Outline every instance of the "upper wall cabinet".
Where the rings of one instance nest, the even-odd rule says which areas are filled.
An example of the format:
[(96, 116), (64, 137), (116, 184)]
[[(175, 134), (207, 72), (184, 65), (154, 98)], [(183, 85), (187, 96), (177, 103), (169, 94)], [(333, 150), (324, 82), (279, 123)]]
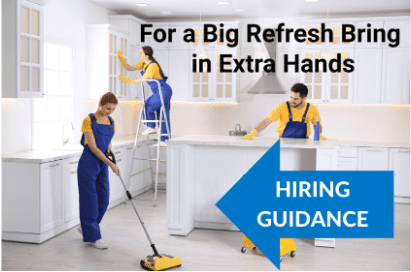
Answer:
[[(408, 20), (395, 20), (393, 21), (385, 21), (384, 24), (384, 28), (386, 32), (387, 33), (392, 29), (399, 29), (400, 34), (399, 39), (398, 47), (409, 47), (410, 45), (410, 21)], [(395, 31), (391, 31), (391, 37), (387, 34), (387, 38), (385, 42), (382, 43), (384, 47), (391, 48), (396, 48), (394, 47), (390, 47), (389, 44), (395, 45), (396, 44), (395, 40), (397, 39)], [(392, 41), (388, 40), (391, 39)]]
[(87, 97), (90, 99), (99, 99), (101, 95), (107, 92), (112, 92), (121, 100), (128, 100), (129, 98), (128, 88), (126, 83), (119, 80), (119, 74), (128, 77), (128, 73), (119, 59), (117, 53), (120, 49), (126, 61), (128, 60), (128, 42), (129, 32), (121, 28), (106, 24), (99, 24), (97, 25), (87, 25), (87, 50), (86, 54), (87, 62), (87, 89), (88, 93)]
[[(181, 50), (187, 50), (189, 47), (189, 43), (184, 42), (184, 36), (187, 34), (183, 32), (188, 28), (188, 26), (174, 25), (160, 25), (154, 24), (152, 28), (148, 28), (152, 33), (150, 37), (150, 45), (154, 50), (159, 49), (166, 50), (164, 49)], [(172, 42), (168, 42), (169, 34), (169, 29), (176, 31), (172, 33)], [(156, 33), (157, 42), (154, 38), (154, 33), (156, 29), (161, 29), (165, 31), (163, 32), (159, 30)], [(161, 42), (159, 41), (165, 39)], [(165, 37), (164, 35), (165, 32)]]
[(43, 97), (44, 93), (43, 83), (44, 63), (43, 49), (44, 43), (44, 22), (43, 5), (28, 1), (24, 0), (16, 1), (2, 1), (2, 39), (3, 43), (2, 48), (2, 98), (36, 98)]
[(152, 37), (146, 36), (144, 43), (143, 41), (142, 43), (141, 36), (141, 26), (142, 24), (146, 24), (147, 23), (131, 15), (112, 15), (110, 16), (109, 17), (109, 22), (110, 24), (121, 28), (130, 32), (129, 40), (129, 45), (136, 47), (139, 51), (142, 46), (149, 45), (150, 43), (150, 38)]

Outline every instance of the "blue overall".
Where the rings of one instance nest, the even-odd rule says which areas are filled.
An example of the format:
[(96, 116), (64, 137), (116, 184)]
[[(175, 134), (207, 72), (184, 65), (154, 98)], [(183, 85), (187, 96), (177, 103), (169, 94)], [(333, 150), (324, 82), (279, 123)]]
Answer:
[(289, 121), (286, 126), (281, 137), (286, 138), (307, 138), (307, 123), (305, 123), (306, 117), (310, 105), (311, 104), (307, 103), (306, 110), (304, 114), (301, 122), (297, 121), (293, 121), (293, 118), (289, 102), (287, 102), (287, 105), (289, 113)]
[[(158, 88), (158, 84), (155, 82), (147, 82), (151, 89), (153, 94), (145, 101), (146, 108), (147, 120), (155, 120), (155, 111), (157, 114), (157, 118), (160, 118), (161, 100)], [(163, 99), (164, 104), (166, 113), (168, 126), (171, 134), (170, 117), (170, 102), (172, 94), (172, 90), (170, 86), (165, 82), (169, 77), (163, 76), (163, 79), (159, 80), (161, 87)], [(161, 134), (167, 134), (167, 128), (165, 122), (161, 122)], [(146, 124), (148, 127), (155, 128), (155, 123), (150, 122)], [(161, 136), (161, 141), (164, 141), (168, 139), (168, 136)], [(147, 66), (144, 71), (141, 72), (141, 75), (144, 76), (145, 71), (152, 62), (150, 62)], [(144, 111), (143, 114), (144, 117)]]
[[(101, 234), (99, 225), (106, 211), (109, 204), (109, 178), (108, 165), (97, 157), (90, 149), (88, 143), (84, 149), (78, 165), (79, 206), (80, 206), (80, 218), (84, 242), (93, 242), (101, 238)], [(114, 136), (114, 121), (109, 117), (110, 121), (110, 125), (98, 124), (93, 114), (90, 114), (91, 124), (97, 147), (104, 153), (106, 152), (113, 136)], [(82, 143), (84, 146), (84, 135), (83, 133)]]

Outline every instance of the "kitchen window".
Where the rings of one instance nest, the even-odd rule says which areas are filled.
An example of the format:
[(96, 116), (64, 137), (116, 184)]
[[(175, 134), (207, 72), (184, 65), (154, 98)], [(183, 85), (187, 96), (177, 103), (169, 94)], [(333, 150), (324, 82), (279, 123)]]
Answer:
[(72, 86), (73, 80), (73, 48), (69, 46), (53, 44), (44, 42), (44, 98), (36, 98), (32, 99), (32, 149), (57, 148), (62, 146), (66, 143), (68, 138), (72, 136), (73, 108), (73, 90)]

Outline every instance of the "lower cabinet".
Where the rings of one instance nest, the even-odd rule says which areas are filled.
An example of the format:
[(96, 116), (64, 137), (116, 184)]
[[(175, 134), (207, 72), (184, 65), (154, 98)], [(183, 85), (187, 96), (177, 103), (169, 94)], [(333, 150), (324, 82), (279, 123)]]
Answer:
[(410, 197), (410, 149), (400, 148), (390, 148), (389, 161), (389, 170), (394, 170), (394, 178), (395, 182), (394, 187), (394, 195), (398, 197)]
[(354, 171), (359, 170), (370, 171), (383, 171), (390, 170), (394, 171), (394, 192), (395, 202), (402, 203), (409, 203), (410, 197), (410, 148), (382, 147), (368, 147), (340, 146), (340, 150), (338, 152), (338, 170), (349, 170)]
[(385, 147), (359, 147), (358, 149), (359, 159), (358, 170), (388, 170), (388, 162), (389, 148)]
[(41, 243), (78, 224), (79, 224), (78, 207), (78, 194), (77, 175), (74, 173), (70, 173), (75, 166), (70, 168), (70, 159), (64, 159), (45, 163), (17, 162), (3, 162), (2, 165), (2, 214), (2, 240), (36, 243)]
[[(153, 162), (146, 161), (134, 159), (131, 158), (132, 156), (129, 158), (133, 160), (133, 165), (131, 169), (130, 178), (129, 191), (133, 197), (147, 190), (151, 185), (151, 181), (152, 179), (151, 174), (152, 168), (150, 164), (154, 167), (155, 163)], [(141, 158), (139, 159), (149, 158), (149, 153), (147, 147), (144, 145), (137, 147), (135, 154), (135, 158)]]
[(357, 158), (353, 158), (337, 157), (337, 169), (340, 170), (355, 171), (357, 170), (358, 162)]
[(79, 218), (79, 195), (78, 182), (77, 171), (78, 161), (77, 164), (71, 165), (66, 169), (63, 170), (63, 175), (64, 197), (64, 205), (65, 209), (64, 216), (64, 222), (66, 223), (74, 219)]
[(57, 162), (52, 162), (40, 164), (40, 212), (41, 216), (40, 219), (41, 227), (40, 232), (44, 232), (50, 230), (63, 224), (64, 222), (64, 205), (62, 174), (63, 165), (63, 161), (55, 161)]

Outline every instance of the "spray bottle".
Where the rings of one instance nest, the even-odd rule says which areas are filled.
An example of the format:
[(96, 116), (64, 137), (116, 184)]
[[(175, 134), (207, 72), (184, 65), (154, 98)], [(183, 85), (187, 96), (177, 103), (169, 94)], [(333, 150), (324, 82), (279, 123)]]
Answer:
[(315, 129), (314, 134), (314, 141), (319, 141), (320, 139), (320, 124), (319, 117), (317, 116)]

